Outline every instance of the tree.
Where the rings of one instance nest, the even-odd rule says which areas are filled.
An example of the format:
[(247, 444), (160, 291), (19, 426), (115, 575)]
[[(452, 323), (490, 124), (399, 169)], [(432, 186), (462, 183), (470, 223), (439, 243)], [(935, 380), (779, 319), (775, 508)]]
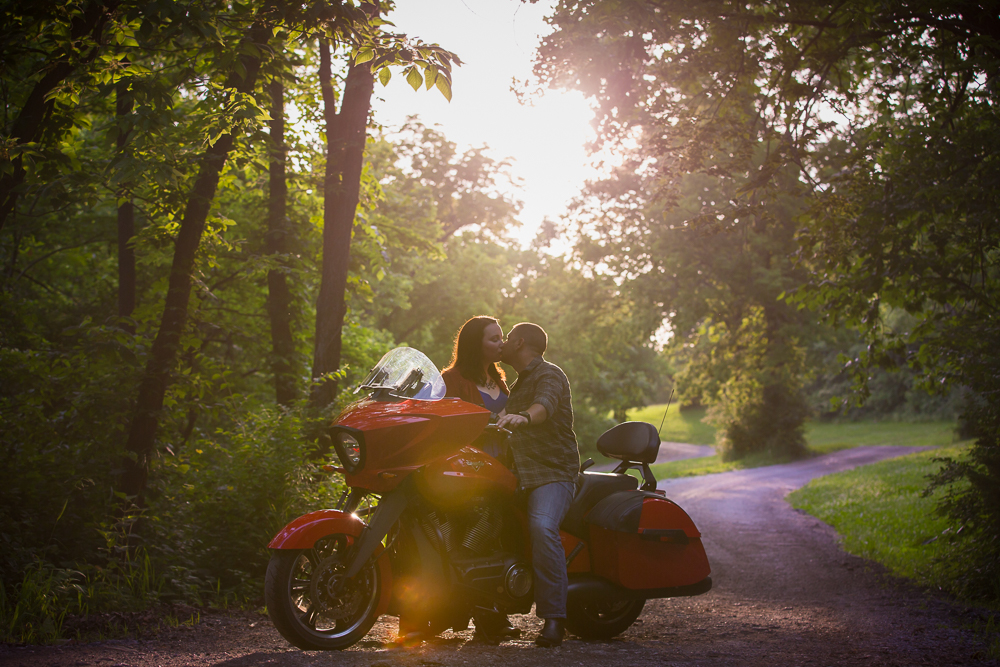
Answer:
[(58, 90), (69, 78), (96, 60), (106, 39), (105, 29), (122, 3), (113, 0), (108, 2), (88, 1), (64, 4), (56, 13), (49, 13), (47, 6), (31, 12), (16, 12), (14, 5), (8, 5), (4, 12), (6, 24), (17, 28), (6, 30), (2, 60), (10, 66), (23, 67), (14, 96), (23, 98), (4, 131), (3, 155), (0, 164), (0, 230), (14, 209), (27, 174), (24, 158), (35, 152), (34, 145), (46, 130), (50, 130), (49, 142), (57, 139), (67, 126), (67, 110), (60, 102), (72, 102), (75, 94), (71, 87), (61, 96)]
[(802, 206), (793, 171), (786, 175), (786, 192), (764, 201), (751, 200), (723, 215), (715, 211), (715, 204), (736, 198), (733, 181), (708, 174), (691, 174), (679, 179), (667, 202), (653, 190), (655, 180), (629, 160), (609, 177), (589, 184), (571, 214), (581, 235), (577, 250), (580, 260), (629, 287), (636, 308), (642, 311), (650, 334), (665, 323), (671, 334), (670, 349), (682, 366), (676, 380), (681, 403), (710, 405), (709, 417), (718, 427), (720, 453), (727, 458), (740, 458), (752, 452), (767, 451), (777, 456), (798, 456), (804, 452), (803, 423), (809, 412), (803, 389), (804, 356), (800, 341), (809, 325), (809, 319), (778, 299), (779, 294), (798, 285), (804, 273), (794, 267), (789, 256), (795, 249), (795, 211)]
[[(54, 91), (36, 143), (7, 143), (24, 168), (23, 182), (13, 189), (17, 208), (0, 231), (0, 420), (11, 428), (0, 429), (0, 517), (14, 534), (0, 559), (7, 614), (30, 564), (44, 558), (46, 572), (67, 566), (113, 578), (131, 564), (101, 551), (131, 521), (130, 499), (142, 503), (145, 520), (127, 544), (143, 546), (172, 594), (200, 595), (219, 584), (236, 587), (260, 579), (259, 544), (308, 498), (326, 505), (332, 487), (317, 487), (299, 401), (275, 411), (275, 377), (307, 378), (311, 332), (296, 324), (311, 316), (319, 280), (322, 197), (312, 174), (323, 169), (325, 151), (306, 133), (282, 124), (281, 97), (309, 120), (318, 92), (314, 45), (319, 35), (338, 35), (342, 61), (364, 61), (366, 44), (379, 53), (362, 67), (395, 64), (448, 92), (451, 84), (432, 48), (429, 62), (406, 37), (390, 34), (357, 5), (209, 5), (178, 2), (139, 7), (122, 4), (108, 18), (94, 59), (82, 60)], [(46, 62), (55, 61), (73, 15), (85, 4), (7, 4), (1, 34), (4, 118), (16, 119)], [(406, 227), (377, 229), (365, 218), (377, 197), (378, 183), (366, 177), (347, 282), (347, 302), (357, 304), (370, 295), (369, 268), (381, 268), (380, 244), (393, 249), (414, 242), (432, 249), (438, 233), (425, 240)], [(343, 324), (343, 360), (363, 367), (394, 344), (389, 335), (361, 321), (360, 313)], [(287, 320), (288, 368), (273, 368), (268, 302)], [(289, 302), (270, 298), (269, 275), (283, 277)], [(48, 25), (56, 37), (29, 36)], [(342, 89), (343, 76), (334, 71), (334, 85)], [(86, 37), (71, 48), (90, 48)], [(126, 202), (134, 208), (131, 231)]]
[[(132, 315), (136, 304), (136, 272), (135, 253), (133, 243), (135, 232), (135, 210), (128, 184), (124, 184), (117, 194), (123, 201), (119, 202), (117, 214), (118, 246), (118, 314), (122, 319)], [(128, 143), (128, 117), (133, 108), (133, 100), (126, 81), (119, 81), (116, 86), (116, 93), (117, 149), (120, 155), (126, 150)], [(125, 324), (127, 330), (134, 333), (134, 327)]]
[[(737, 180), (739, 192), (765, 199), (779, 190), (782, 170), (795, 164), (801, 182), (810, 187), (813, 206), (801, 219), (801, 260), (812, 275), (790, 299), (821, 311), (832, 322), (860, 327), (869, 340), (868, 352), (853, 363), (863, 393), (868, 366), (909, 364), (924, 373), (931, 384), (962, 383), (974, 393), (973, 406), (995, 404), (998, 390), (995, 264), (991, 253), (1000, 235), (995, 216), (996, 168), (992, 148), (997, 137), (996, 82), (1000, 67), (1000, 18), (989, 4), (974, 2), (859, 2), (743, 3), (561, 1), (550, 18), (556, 30), (541, 46), (536, 70), (545, 81), (579, 87), (594, 98), (605, 138), (640, 137), (653, 157), (655, 174), (669, 185), (682, 173), (701, 170)], [(966, 561), (968, 578), (982, 584), (978, 591), (994, 590), (1000, 571), (1000, 513), (995, 499), (1000, 483), (1000, 425), (994, 412), (972, 408), (967, 415), (979, 436), (967, 466), (951, 467), (947, 481), (974, 480), (968, 492), (953, 490), (963, 501), (944, 505), (978, 551), (974, 562)], [(904, 309), (920, 321), (906, 332), (891, 331), (883, 322), (884, 306)], [(735, 204), (728, 200), (716, 207), (722, 215)], [(762, 163), (752, 159), (763, 146), (767, 153)]]
[[(129, 431), (124, 462), (123, 491), (141, 505), (146, 485), (149, 462), (155, 450), (155, 437), (159, 412), (162, 407), (171, 369), (179, 352), (180, 340), (186, 322), (191, 286), (191, 272), (223, 167), (236, 142), (235, 128), (224, 128), (201, 158), (197, 177), (191, 189), (179, 226), (162, 317), (139, 388), (133, 419)], [(239, 43), (238, 55), (228, 74), (224, 89), (232, 92), (227, 104), (246, 105), (238, 103), (240, 97), (248, 98), (255, 89), (257, 76), (271, 35), (270, 18), (265, 10), (254, 19)], [(262, 115), (254, 108), (255, 115)]]
[(578, 429), (581, 445), (591, 447), (600, 433), (609, 426), (602, 419), (610, 413), (616, 422), (626, 421), (626, 410), (643, 406), (661, 394), (670, 383), (662, 359), (655, 348), (653, 336), (660, 323), (639, 301), (641, 295), (631, 283), (621, 284), (607, 276), (583, 270), (568, 259), (527, 251), (521, 257), (515, 284), (503, 312), (508, 329), (518, 321), (531, 321), (540, 324), (549, 333), (550, 341), (546, 356), (562, 367), (570, 379), (574, 395), (575, 413), (587, 412), (599, 418), (598, 424), (589, 429), (591, 421), (581, 413), (581, 420), (587, 424), (582, 432)]
[[(424, 83), (428, 89), (435, 85), (449, 100), (451, 95), (450, 70), (452, 63), (461, 64), (457, 56), (435, 45), (406, 45), (388, 35), (381, 42), (357, 51), (349, 67), (344, 86), (341, 108), (337, 113), (331, 77), (331, 57), (328, 43), (320, 41), (320, 81), (323, 92), (327, 147), (327, 156), (324, 192), (323, 270), (316, 312), (316, 337), (312, 375), (314, 383), (311, 399), (313, 407), (325, 407), (336, 397), (337, 383), (331, 374), (340, 368), (343, 322), (347, 311), (346, 294), (352, 231), (354, 227), (367, 133), (368, 113), (376, 75), (385, 86), (391, 79), (391, 65), (404, 65), (407, 82), (416, 90)], [(377, 20), (378, 7), (371, 8)]]
[(327, 376), (339, 369), (341, 353), (341, 333), (346, 312), (346, 292), (352, 230), (358, 203), (369, 108), (374, 85), (374, 75), (370, 65), (353, 61), (349, 67), (344, 87), (341, 109), (337, 113), (331, 79), (331, 58), (328, 42), (320, 40), (320, 81), (323, 93), (327, 146), (327, 156), (324, 189), (323, 267), (316, 312), (316, 333), (313, 369), (314, 387), (310, 401), (316, 406), (324, 406), (332, 402), (336, 395), (336, 382)]
[(522, 206), (511, 194), (519, 185), (509, 171), (511, 159), (495, 160), (488, 155), (486, 146), (471, 148), (460, 154), (455, 143), (448, 140), (439, 129), (426, 127), (411, 117), (398, 134), (392, 137), (398, 156), (405, 164), (406, 175), (430, 190), (436, 205), (436, 217), (441, 227), (441, 240), (445, 241), (458, 232), (473, 225), (497, 239), (507, 239), (512, 229), (520, 225), (517, 216)]
[[(509, 247), (509, 231), (520, 224), (516, 217), (522, 205), (511, 192), (514, 183), (509, 171), (509, 160), (494, 160), (485, 154), (486, 148), (472, 148), (463, 153), (439, 131), (412, 119), (399, 131), (383, 137), (370, 153), (373, 172), (382, 184), (384, 199), (372, 214), (371, 222), (397, 242), (397, 247), (385, 249), (390, 262), (381, 275), (378, 301), (364, 307), (374, 325), (392, 333), (396, 340), (417, 346), (442, 366), (450, 360), (454, 336), (459, 326), (474, 313), (498, 312), (505, 288), (513, 281), (520, 254)], [(468, 284), (468, 274), (482, 276), (473, 284)]]
[(271, 102), (271, 120), (269, 124), (269, 180), (267, 230), (264, 253), (278, 258), (279, 266), (270, 269), (267, 274), (268, 290), (267, 308), (269, 317), (272, 345), (272, 368), (277, 404), (288, 407), (297, 395), (297, 390), (293, 363), (295, 348), (291, 325), (292, 294), (287, 281), (287, 262), (285, 258), (288, 252), (290, 227), (287, 215), (287, 201), (285, 125), (284, 85), (280, 74), (273, 78), (269, 87)]

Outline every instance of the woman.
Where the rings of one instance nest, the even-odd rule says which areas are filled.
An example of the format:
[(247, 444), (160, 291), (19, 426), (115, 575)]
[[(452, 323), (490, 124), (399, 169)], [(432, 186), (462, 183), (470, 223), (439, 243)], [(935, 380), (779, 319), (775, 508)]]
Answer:
[[(450, 365), (441, 374), (446, 383), (447, 395), (483, 406), (495, 414), (502, 412), (506, 405), (509, 392), (504, 380), (504, 374), (497, 364), (500, 360), (503, 341), (502, 329), (495, 317), (479, 316), (470, 319), (462, 325), (457, 336)], [(491, 642), (519, 636), (521, 632), (512, 626), (505, 615), (494, 611), (479, 609), (474, 617), (477, 635)], [(506, 447), (495, 435), (483, 435), (476, 441), (475, 446), (506, 464)]]
[(484, 316), (471, 318), (463, 324), (457, 336), (450, 365), (441, 373), (446, 384), (447, 396), (456, 397), (487, 408), (494, 413), (500, 413), (505, 407), (509, 392), (504, 380), (503, 372), (498, 366), (503, 339), (501, 327), (495, 318)]

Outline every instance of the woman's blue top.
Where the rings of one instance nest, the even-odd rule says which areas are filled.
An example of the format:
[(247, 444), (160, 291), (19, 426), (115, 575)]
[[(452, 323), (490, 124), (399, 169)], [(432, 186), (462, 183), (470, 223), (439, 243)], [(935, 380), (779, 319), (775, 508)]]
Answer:
[[(485, 407), (493, 413), (500, 413), (504, 408), (508, 400), (509, 396), (501, 391), (496, 399), (493, 398), (488, 394), (480, 390)], [(488, 439), (482, 446), (482, 450), (487, 454), (495, 458), (499, 458), (504, 449), (498, 437), (494, 437)]]
[(480, 389), (480, 393), (484, 402), (484, 406), (492, 412), (497, 413), (501, 412), (505, 407), (509, 397), (501, 391), (495, 399), (485, 392)]

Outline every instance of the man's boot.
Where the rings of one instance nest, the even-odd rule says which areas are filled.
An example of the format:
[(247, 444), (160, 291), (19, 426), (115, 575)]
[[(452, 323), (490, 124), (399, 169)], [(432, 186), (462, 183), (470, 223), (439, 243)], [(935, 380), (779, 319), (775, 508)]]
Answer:
[(544, 628), (535, 640), (535, 644), (541, 647), (557, 647), (561, 645), (564, 635), (564, 627), (565, 619), (559, 618), (545, 619)]
[(481, 639), (498, 642), (507, 639), (520, 637), (520, 631), (512, 625), (505, 614), (490, 610), (478, 610), (474, 617), (476, 628), (475, 636)]

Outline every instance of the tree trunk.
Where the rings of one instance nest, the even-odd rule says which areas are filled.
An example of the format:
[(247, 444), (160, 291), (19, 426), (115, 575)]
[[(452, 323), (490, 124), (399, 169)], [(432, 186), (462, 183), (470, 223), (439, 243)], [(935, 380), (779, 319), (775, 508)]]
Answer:
[[(49, 116), (54, 102), (47, 96), (77, 69), (80, 63), (90, 61), (98, 54), (96, 45), (89, 53), (81, 55), (73, 52), (88, 35), (95, 44), (100, 44), (104, 28), (119, 3), (115, 2), (94, 2), (87, 5), (71, 22), (66, 52), (60, 54), (48, 66), (48, 70), (31, 90), (12, 125), (9, 138), (19, 144), (35, 142), (40, 138), (46, 120)], [(11, 162), (13, 168), (0, 175), (0, 231), (15, 207), (19, 187), (23, 184), (26, 174), (21, 156), (17, 156)]]
[[(134, 207), (132, 201), (128, 200), (119, 205), (117, 213), (118, 248), (118, 317), (127, 318), (133, 313), (136, 303), (136, 268), (134, 248), (130, 243), (134, 235)], [(116, 117), (119, 127), (117, 142), (118, 154), (123, 153), (128, 141), (128, 134), (120, 129), (125, 125), (124, 120), (131, 113), (133, 104), (132, 96), (125, 82), (120, 82), (116, 89)], [(120, 199), (130, 194), (127, 186), (118, 191), (118, 195)], [(134, 334), (134, 327), (130, 324), (121, 325), (130, 332)]]
[(368, 115), (373, 89), (374, 77), (368, 64), (351, 65), (345, 82), (341, 112), (336, 114), (332, 83), (329, 44), (320, 41), (320, 81), (323, 94), (327, 141), (327, 160), (324, 185), (324, 213), (323, 256), (321, 282), (317, 304), (315, 348), (312, 376), (315, 383), (309, 400), (314, 407), (324, 407), (334, 400), (337, 390), (337, 382), (324, 376), (339, 369), (342, 345), (341, 331), (346, 311), (346, 290), (352, 228), (358, 202)]
[[(270, 86), (272, 104), (270, 128), (270, 143), (268, 229), (265, 241), (265, 253), (269, 255), (285, 255), (288, 251), (289, 225), (286, 212), (287, 189), (286, 176), (286, 148), (284, 138), (284, 89), (282, 80), (276, 77)], [(272, 342), (272, 362), (277, 404), (284, 406), (290, 405), (298, 395), (293, 368), (295, 350), (291, 327), (291, 292), (287, 283), (286, 271), (273, 267), (268, 273), (268, 309)]]
[[(200, 163), (198, 175), (188, 199), (175, 243), (175, 248), (161, 324), (151, 349), (139, 390), (134, 416), (129, 430), (124, 461), (123, 491), (138, 505), (143, 505), (149, 465), (155, 451), (155, 436), (171, 369), (176, 362), (180, 340), (186, 321), (191, 284), (191, 272), (222, 169), (235, 142), (233, 134), (224, 134), (207, 150)], [(261, 61), (261, 56), (244, 55), (239, 58), (226, 86), (246, 94), (253, 91)], [(258, 22), (250, 28), (240, 47), (248, 43), (255, 45), (254, 53), (262, 53), (272, 32)], [(246, 72), (243, 76), (236, 75), (237, 71)]]

